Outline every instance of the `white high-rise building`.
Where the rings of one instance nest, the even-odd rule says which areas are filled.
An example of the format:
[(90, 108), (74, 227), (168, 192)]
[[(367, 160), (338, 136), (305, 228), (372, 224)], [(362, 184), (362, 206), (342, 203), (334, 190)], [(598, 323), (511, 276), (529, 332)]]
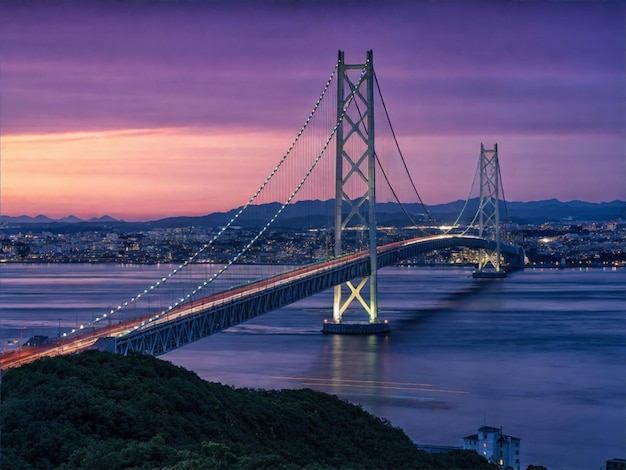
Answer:
[(463, 448), (467, 450), (474, 450), (491, 462), (496, 464), (503, 469), (510, 468), (516, 470), (520, 470), (521, 466), (520, 461), (520, 439), (512, 436), (504, 435), (501, 428), (497, 428), (488, 426), (483, 426), (478, 429), (478, 433), (470, 436), (464, 437), (464, 444)]

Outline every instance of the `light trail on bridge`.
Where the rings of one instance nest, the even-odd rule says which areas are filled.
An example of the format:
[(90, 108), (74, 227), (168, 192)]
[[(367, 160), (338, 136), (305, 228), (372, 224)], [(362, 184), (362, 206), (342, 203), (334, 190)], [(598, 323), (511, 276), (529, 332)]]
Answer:
[(375, 389), (413, 391), (440, 393), (463, 394), (469, 394), (469, 391), (432, 388), (435, 385), (405, 382), (371, 381), (344, 379), (321, 378), (278, 376), (272, 376), (273, 379), (279, 379), (297, 381), (303, 386), (326, 387), (333, 387), (366, 389)]

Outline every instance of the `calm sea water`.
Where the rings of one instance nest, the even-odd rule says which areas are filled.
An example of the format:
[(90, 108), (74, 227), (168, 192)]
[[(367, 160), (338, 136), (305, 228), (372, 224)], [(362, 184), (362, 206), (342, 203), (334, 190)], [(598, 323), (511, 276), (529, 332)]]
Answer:
[[(474, 434), (480, 425), (502, 426), (505, 433), (521, 438), (521, 468), (533, 464), (555, 469), (600, 469), (608, 458), (626, 457), (626, 270), (604, 269), (558, 270), (532, 269), (514, 274), (505, 280), (475, 281), (465, 268), (386, 268), (379, 272), (379, 316), (390, 320), (393, 332), (383, 337), (336, 336), (320, 334), (322, 320), (331, 316), (332, 292), (328, 291), (187, 346), (161, 357), (196, 372), (205, 379), (241, 387), (278, 389), (307, 387), (338, 395), (393, 423), (418, 443), (462, 446), (462, 436)], [(7, 349), (7, 341), (43, 334), (53, 337), (105, 312), (107, 308), (127, 299), (173, 269), (169, 266), (9, 264), (0, 266), (0, 338)]]

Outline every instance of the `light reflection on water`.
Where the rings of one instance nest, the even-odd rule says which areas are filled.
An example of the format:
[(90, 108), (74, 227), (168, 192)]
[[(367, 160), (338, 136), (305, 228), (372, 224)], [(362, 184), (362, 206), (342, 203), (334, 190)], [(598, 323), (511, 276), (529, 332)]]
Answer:
[[(625, 422), (624, 418), (626, 363), (626, 270), (525, 270), (503, 280), (473, 281), (469, 270), (458, 268), (387, 268), (380, 271), (379, 282), (380, 318), (389, 318), (393, 331), (387, 336), (327, 336), (319, 333), (323, 319), (331, 317), (332, 291), (328, 291), (167, 354), (163, 358), (193, 370), (206, 379), (237, 386), (255, 388), (311, 388), (338, 395), (399, 426), (416, 442), (462, 446), (462, 437), (474, 433), (484, 421), (522, 439), (522, 469), (531, 464), (568, 469), (600, 468), (608, 458), (626, 456)], [(139, 290), (172, 268), (166, 266), (70, 265), (7, 265), (0, 267), (1, 339), (34, 334), (56, 335), (60, 327), (72, 327)]]

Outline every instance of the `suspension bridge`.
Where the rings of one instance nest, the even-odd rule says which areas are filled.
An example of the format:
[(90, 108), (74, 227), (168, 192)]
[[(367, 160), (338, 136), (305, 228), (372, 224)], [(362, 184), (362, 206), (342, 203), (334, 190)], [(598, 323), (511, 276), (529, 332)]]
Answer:
[[(434, 251), (466, 248), (476, 250), (478, 262), (474, 277), (504, 277), (507, 270), (523, 266), (525, 256), (522, 249), (502, 242), (500, 232), (500, 210), (505, 208), (497, 147), (486, 148), (481, 143), (478, 164), (465, 205), (454, 222), (444, 230), (439, 227), (419, 194), (393, 128), (374, 68), (372, 51), (368, 51), (364, 63), (348, 64), (339, 50), (338, 59), (315, 104), (289, 148), (247, 203), (235, 211), (230, 221), (217, 229), (213, 237), (175, 269), (115, 307), (110, 307), (91, 322), (64, 333), (54, 342), (10, 352), (0, 355), (0, 368), (5, 369), (40, 358), (95, 348), (127, 354), (133, 351), (159, 355), (325, 290), (334, 289), (332, 316), (321, 325), (324, 333), (386, 333), (391, 326), (378, 318), (377, 270)], [(246, 262), (251, 253), (270, 243), (273, 228), (279, 225), (283, 214), (297, 201), (332, 200), (333, 213), (299, 213), (303, 220), (327, 220), (324, 228), (310, 226), (309, 230), (328, 230), (328, 248), (310, 247), (322, 253), (316, 262), (302, 265), (279, 266), (273, 275), (225, 282), (229, 268)], [(397, 204), (406, 216), (408, 226), (421, 231), (421, 236), (398, 233), (395, 241), (378, 244), (377, 206), (381, 199)], [(228, 243), (230, 259), (220, 264), (213, 262), (216, 245), (224, 241)], [(464, 214), (476, 185), (479, 191), (479, 205), (475, 214)], [(390, 154), (379, 151), (375, 141), (382, 136), (392, 142)], [(376, 109), (382, 109), (383, 125), (375, 127)], [(407, 202), (418, 202), (422, 210), (417, 214)]]

